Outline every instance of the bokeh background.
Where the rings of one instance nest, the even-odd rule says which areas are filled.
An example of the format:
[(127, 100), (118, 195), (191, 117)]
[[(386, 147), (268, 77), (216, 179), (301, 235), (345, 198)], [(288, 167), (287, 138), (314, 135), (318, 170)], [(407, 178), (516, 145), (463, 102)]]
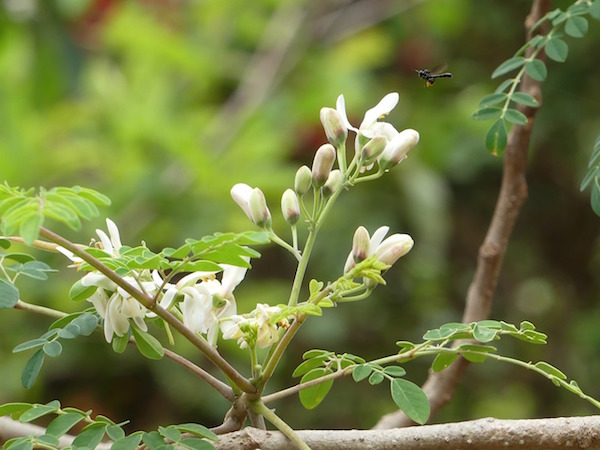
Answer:
[[(317, 347), (373, 358), (395, 352), (395, 340), (419, 340), (425, 330), (460, 319), (477, 252), (492, 213), (500, 181), (502, 161), (486, 152), (483, 138), (490, 123), (471, 120), (480, 98), (499, 84), (489, 78), (494, 68), (514, 53), (524, 42), (523, 23), (532, 2), (520, 0), (327, 0), (233, 0), (211, 1), (157, 0), (1, 0), (0, 11), (0, 179), (19, 186), (85, 185), (107, 194), (114, 203), (103, 212), (119, 224), (123, 241), (132, 245), (143, 240), (154, 250), (217, 231), (244, 231), (253, 227), (229, 197), (230, 186), (240, 181), (263, 188), (274, 214), (276, 230), (286, 237), (288, 233), (278, 212), (281, 193), (292, 184), (297, 167), (311, 162), (315, 149), (326, 140), (317, 113), (344, 92), (351, 121), (359, 124), (364, 112), (390, 91), (400, 92), (400, 103), (388, 119), (399, 128), (416, 128), (422, 139), (407, 161), (379, 181), (360, 185), (342, 197), (320, 236), (308, 277), (334, 280), (342, 269), (356, 227), (363, 224), (372, 231), (382, 224), (415, 237), (415, 249), (385, 276), (389, 283), (367, 300), (326, 311), (322, 319), (309, 321), (291, 347), (271, 388), (290, 386), (290, 375), (305, 350)], [(599, 219), (590, 211), (588, 194), (578, 192), (595, 139), (600, 131), (599, 24), (593, 21), (585, 39), (566, 38), (571, 49), (566, 64), (548, 63), (549, 75), (543, 86), (544, 103), (536, 119), (528, 169), (529, 195), (508, 250), (493, 307), (493, 318), (517, 322), (527, 318), (551, 336), (547, 347), (528, 347), (520, 342), (499, 342), (501, 352), (528, 360), (543, 359), (562, 368), (593, 396), (600, 397)], [(52, 320), (11, 310), (0, 313), (0, 403), (15, 401), (44, 402), (59, 398), (64, 404), (105, 414), (118, 421), (131, 419), (130, 431), (189, 421), (218, 425), (228, 405), (170, 361), (148, 362), (130, 348), (122, 356), (112, 353), (100, 334), (68, 343), (61, 358), (46, 361), (39, 381), (27, 392), (20, 387), (20, 372), (30, 354), (10, 354), (15, 345), (43, 334)], [(433, 420), (437, 422), (485, 417), (520, 418), (597, 413), (590, 405), (528, 371), (491, 362), (471, 367), (451, 403)], [(386, 384), (374, 387), (342, 379), (318, 408), (306, 413), (295, 396), (276, 403), (277, 412), (294, 427), (347, 428), (372, 426), (380, 415), (395, 409)], [(266, 247), (236, 294), (242, 312), (258, 301), (276, 303), (286, 300), (294, 267), (292, 258), (278, 247)], [(80, 275), (65, 271), (44, 283), (22, 282), (22, 299), (69, 311), (82, 307), (68, 301), (67, 289)], [(426, 89), (413, 70), (446, 65), (455, 76)], [(70, 238), (87, 243), (104, 221), (100, 218), (77, 233), (55, 226)], [(431, 360), (407, 364), (410, 380), (422, 382)], [(219, 347), (242, 368), (247, 366), (245, 357), (226, 342)], [(203, 360), (181, 341), (176, 349), (198, 363)], [(53, 255), (38, 255), (63, 270), (68, 262)], [(556, 1), (555, 7), (568, 7), (569, 1)]]

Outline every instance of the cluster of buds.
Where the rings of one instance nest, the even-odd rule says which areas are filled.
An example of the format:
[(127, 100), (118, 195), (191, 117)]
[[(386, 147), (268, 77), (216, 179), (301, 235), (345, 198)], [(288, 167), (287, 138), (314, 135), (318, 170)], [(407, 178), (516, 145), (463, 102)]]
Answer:
[(359, 263), (372, 256), (382, 263), (391, 266), (401, 257), (405, 255), (412, 249), (414, 242), (412, 238), (407, 234), (401, 234), (397, 233), (385, 238), (389, 230), (389, 226), (383, 226), (377, 229), (371, 238), (365, 227), (359, 226), (354, 235), (352, 249), (347, 258), (344, 270), (345, 275)]

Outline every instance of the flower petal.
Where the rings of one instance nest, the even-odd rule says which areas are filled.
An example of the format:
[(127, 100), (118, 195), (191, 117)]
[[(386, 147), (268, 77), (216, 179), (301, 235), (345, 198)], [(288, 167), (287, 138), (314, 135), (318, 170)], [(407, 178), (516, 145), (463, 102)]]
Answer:
[(369, 128), (372, 124), (376, 122), (381, 116), (389, 114), (394, 108), (397, 104), (399, 100), (399, 94), (394, 92), (395, 93), (390, 93), (383, 97), (381, 101), (375, 106), (367, 111), (361, 124), (359, 128), (362, 130), (365, 128)]
[(340, 116), (345, 127), (349, 130), (351, 130), (358, 133), (358, 129), (350, 124), (346, 114), (345, 101), (343, 94), (342, 94), (337, 98), (336, 105), (336, 109)]
[(376, 253), (378, 247), (381, 243), (389, 230), (389, 226), (383, 226), (378, 228), (375, 232), (371, 238), (370, 243), (370, 252), (369, 257)]

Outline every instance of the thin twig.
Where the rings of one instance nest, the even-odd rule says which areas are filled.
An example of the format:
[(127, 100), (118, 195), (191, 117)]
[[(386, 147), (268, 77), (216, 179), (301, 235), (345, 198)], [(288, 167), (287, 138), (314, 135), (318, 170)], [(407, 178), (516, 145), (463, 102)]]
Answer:
[[(527, 116), (527, 125), (514, 125), (509, 136), (504, 158), (504, 171), (498, 199), (485, 239), (479, 250), (478, 261), (474, 277), (468, 290), (462, 322), (467, 323), (488, 318), (491, 310), (493, 298), (503, 260), (514, 225), (527, 196), (526, 169), (527, 157), (531, 134), (537, 109), (518, 105), (518, 109)], [(458, 383), (469, 364), (465, 359), (459, 358), (449, 368), (437, 373), (431, 371), (423, 387), (430, 401), (432, 416), (450, 400)], [(382, 429), (406, 426), (414, 424), (401, 410), (382, 416), (374, 428)], [(551, 0), (535, 0), (525, 24), (529, 40), (532, 36), (529, 29), (550, 10)], [(541, 103), (541, 84), (525, 75), (521, 84), (520, 90), (533, 96)]]

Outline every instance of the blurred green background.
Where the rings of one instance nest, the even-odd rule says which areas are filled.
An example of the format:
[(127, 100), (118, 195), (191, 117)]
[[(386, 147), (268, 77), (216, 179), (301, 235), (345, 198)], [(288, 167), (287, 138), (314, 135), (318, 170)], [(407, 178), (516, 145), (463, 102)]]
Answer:
[[(334, 106), (336, 97), (344, 92), (351, 122), (359, 124), (364, 112), (390, 91), (400, 92), (400, 103), (388, 119), (399, 129), (416, 128), (422, 139), (407, 161), (378, 181), (360, 185), (342, 197), (321, 234), (308, 276), (329, 281), (340, 274), (356, 227), (363, 224), (371, 231), (384, 224), (413, 236), (416, 247), (385, 276), (389, 283), (365, 301), (326, 311), (322, 319), (309, 321), (291, 347), (271, 388), (290, 386), (290, 375), (305, 350), (317, 347), (373, 358), (394, 352), (396, 339), (418, 340), (425, 330), (461, 318), (465, 295), (499, 188), (502, 160), (489, 155), (483, 145), (488, 123), (471, 120), (480, 98), (498, 86), (489, 74), (524, 43), (523, 23), (532, 2), (523, 0), (329, 1), (224, 0), (220, 1), (2, 0), (0, 6), (0, 178), (15, 186), (85, 185), (105, 193), (114, 203), (104, 213), (119, 223), (123, 242), (132, 245), (144, 240), (152, 249), (178, 245), (185, 239), (219, 231), (244, 231), (252, 227), (229, 196), (229, 187), (240, 181), (264, 189), (280, 235), (289, 235), (279, 213), (279, 201), (299, 165), (311, 163), (315, 149), (326, 140), (318, 119), (321, 106)], [(527, 318), (551, 336), (546, 347), (529, 347), (520, 342), (500, 342), (501, 352), (529, 360), (544, 359), (568, 372), (590, 394), (600, 398), (600, 343), (599, 220), (591, 211), (587, 194), (578, 189), (600, 125), (597, 51), (600, 27), (592, 22), (589, 34), (582, 40), (567, 38), (571, 50), (566, 64), (548, 63), (549, 75), (543, 86), (544, 103), (536, 119), (528, 173), (529, 195), (508, 250), (493, 307), (493, 318), (517, 322)], [(130, 430), (190, 421), (218, 425), (228, 405), (171, 361), (147, 362), (131, 348), (122, 356), (112, 353), (100, 335), (65, 343), (65, 353), (55, 361), (47, 359), (40, 378), (29, 392), (20, 387), (20, 372), (29, 354), (11, 355), (13, 346), (43, 334), (51, 320), (11, 310), (0, 313), (0, 403), (15, 401), (45, 402), (58, 398), (66, 405), (93, 409), (118, 421), (131, 419)], [(438, 422), (483, 417), (520, 418), (597, 413), (590, 405), (529, 372), (491, 362), (471, 367), (451, 403), (434, 420)], [(279, 414), (295, 428), (370, 428), (381, 414), (395, 410), (386, 385), (374, 387), (342, 379), (318, 408), (306, 413), (295, 396), (274, 404)], [(248, 311), (256, 301), (275, 303), (286, 301), (295, 261), (278, 247), (266, 247), (236, 294), (241, 311)], [(70, 311), (82, 306), (68, 302), (67, 289), (80, 275), (68, 271), (45, 283), (21, 282), (22, 299)], [(455, 77), (426, 88), (413, 70), (446, 64)], [(100, 218), (78, 233), (56, 226), (70, 238), (86, 243), (104, 223)], [(411, 380), (424, 381), (430, 360), (406, 365)], [(226, 342), (219, 347), (245, 369), (245, 355), (238, 356)], [(55, 267), (65, 269), (65, 258), (39, 255)], [(180, 341), (177, 349), (198, 363), (203, 360)], [(567, 7), (571, 2), (557, 1), (555, 7)]]

